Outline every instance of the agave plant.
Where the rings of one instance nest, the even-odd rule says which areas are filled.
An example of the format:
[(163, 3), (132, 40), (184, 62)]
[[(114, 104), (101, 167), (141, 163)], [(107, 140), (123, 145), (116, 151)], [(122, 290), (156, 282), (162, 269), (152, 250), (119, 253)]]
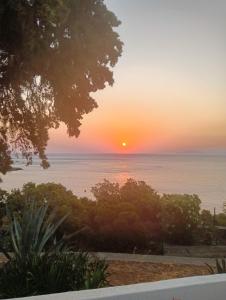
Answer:
[(56, 242), (56, 234), (57, 230), (64, 220), (66, 216), (61, 219), (56, 223), (53, 222), (53, 215), (47, 217), (47, 212), (48, 206), (46, 205), (39, 207), (33, 202), (25, 209), (20, 216), (8, 212), (11, 221), (10, 232), (13, 249), (16, 254), (7, 261), (0, 269), (0, 299), (53, 293), (84, 289), (103, 287), (107, 285), (107, 266), (105, 262), (96, 258), (92, 257), (87, 253), (81, 252), (76, 253), (65, 251), (66, 249), (63, 238)]
[[(49, 241), (55, 237), (56, 232), (58, 228), (63, 222), (67, 216), (65, 216), (56, 223), (53, 222), (54, 214), (51, 214), (48, 218), (47, 216), (48, 204), (38, 207), (33, 200), (23, 211), (21, 216), (19, 216), (14, 213), (11, 213), (8, 209), (8, 215), (11, 220), (10, 231), (11, 238), (13, 250), (15, 255), (22, 259), (30, 254), (34, 254), (39, 255), (45, 250), (46, 252), (46, 247)], [(52, 244), (56, 249), (63, 242), (62, 240), (57, 243)]]

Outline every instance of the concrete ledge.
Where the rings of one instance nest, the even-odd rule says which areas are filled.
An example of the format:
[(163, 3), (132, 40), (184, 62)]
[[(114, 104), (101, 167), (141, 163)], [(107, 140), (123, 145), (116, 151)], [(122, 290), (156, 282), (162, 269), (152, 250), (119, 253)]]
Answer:
[(177, 264), (190, 265), (205, 266), (203, 265), (208, 264), (214, 266), (215, 266), (216, 262), (216, 260), (212, 258), (206, 258), (184, 257), (175, 256), (155, 255), (146, 255), (134, 254), (118, 253), (98, 252), (93, 254), (97, 255), (99, 258), (112, 261), (116, 260), (117, 261), (124, 261), (145, 262), (158, 263)]
[[(155, 255), (149, 255), (133, 254), (121, 253), (99, 252), (93, 252), (93, 254), (99, 257), (99, 258), (111, 261), (127, 261), (142, 262), (161, 263), (174, 264), (193, 265), (202, 266), (206, 264), (210, 265), (215, 266), (216, 260), (213, 258), (208, 258), (186, 257), (177, 256)], [(0, 262), (1, 262), (5, 261), (5, 257), (1, 252), (0, 254)]]
[(39, 296), (23, 298), (27, 300), (104, 300), (102, 299), (111, 300), (226, 300), (226, 274), (218, 274), (216, 275), (200, 276), (169, 280), (150, 283), (146, 283), (131, 285), (106, 288), (63, 293)]

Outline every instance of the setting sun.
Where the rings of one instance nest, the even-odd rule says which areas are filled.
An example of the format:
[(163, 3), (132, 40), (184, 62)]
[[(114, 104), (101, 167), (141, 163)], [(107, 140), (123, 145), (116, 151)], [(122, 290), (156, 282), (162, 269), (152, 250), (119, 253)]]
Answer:
[[(226, 0), (118, 0), (57, 0), (0, 0), (0, 300), (27, 297), (31, 300), (37, 300), (33, 296), (40, 295), (40, 300), (53, 300), (54, 294), (59, 293), (59, 298), (70, 297), (82, 299), (109, 299), (208, 300), (226, 300), (226, 257), (221, 257), (226, 251), (226, 56)], [(64, 251), (70, 241), (64, 237), (70, 237), (71, 251)], [(66, 247), (56, 248), (56, 240)], [(40, 270), (45, 270), (43, 281)], [(33, 278), (28, 281), (28, 272)], [(134, 276), (130, 276), (132, 267)]]

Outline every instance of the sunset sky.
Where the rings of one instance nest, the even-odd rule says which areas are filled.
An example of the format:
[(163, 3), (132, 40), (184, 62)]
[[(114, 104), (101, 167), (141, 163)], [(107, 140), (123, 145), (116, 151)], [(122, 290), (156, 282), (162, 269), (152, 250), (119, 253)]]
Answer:
[(58, 130), (51, 130), (48, 152), (64, 152), (68, 153), (95, 152), (112, 152), (129, 153), (139, 152), (154, 153), (159, 152), (222, 151), (226, 150), (226, 23), (226, 0), (220, 0), (131, 0), (108, 0), (104, 3), (113, 11), (122, 22), (121, 26), (117, 29), (124, 44), (123, 54), (114, 70), (115, 85), (93, 95), (100, 107), (83, 118), (80, 137), (76, 139), (67, 137), (66, 130), (62, 125)]

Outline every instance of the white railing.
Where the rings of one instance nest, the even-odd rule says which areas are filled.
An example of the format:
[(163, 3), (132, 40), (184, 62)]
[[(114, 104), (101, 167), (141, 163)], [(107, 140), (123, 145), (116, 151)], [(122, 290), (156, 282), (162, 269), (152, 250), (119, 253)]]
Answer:
[(96, 300), (138, 300), (226, 300), (226, 274), (217, 274), (219, 275), (214, 275), (190, 277), (178, 279), (167, 280), (149, 283), (145, 283), (130, 285), (105, 288), (100, 289), (77, 291), (79, 292), (71, 292), (47, 295), (24, 298), (27, 300)]

